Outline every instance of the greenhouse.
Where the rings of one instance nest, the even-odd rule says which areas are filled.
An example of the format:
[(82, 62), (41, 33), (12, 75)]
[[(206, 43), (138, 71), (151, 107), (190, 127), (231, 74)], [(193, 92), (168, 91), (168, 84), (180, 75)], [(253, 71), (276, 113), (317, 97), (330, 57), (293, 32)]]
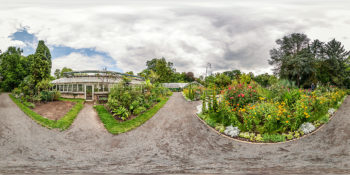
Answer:
[(181, 91), (182, 89), (187, 87), (188, 86), (193, 85), (202, 86), (204, 86), (199, 83), (195, 81), (194, 82), (188, 83), (162, 83), (163, 86), (170, 89), (174, 91)]
[(61, 92), (62, 97), (69, 98), (80, 98), (84, 99), (88, 101), (93, 101), (101, 97), (106, 97), (112, 87), (122, 81), (124, 76), (128, 77), (131, 80), (129, 84), (132, 85), (141, 85), (145, 78), (141, 77), (112, 71), (105, 71), (89, 70), (87, 71), (78, 71), (68, 72), (64, 73), (64, 77), (54, 80), (50, 83), (54, 84), (53, 89)]

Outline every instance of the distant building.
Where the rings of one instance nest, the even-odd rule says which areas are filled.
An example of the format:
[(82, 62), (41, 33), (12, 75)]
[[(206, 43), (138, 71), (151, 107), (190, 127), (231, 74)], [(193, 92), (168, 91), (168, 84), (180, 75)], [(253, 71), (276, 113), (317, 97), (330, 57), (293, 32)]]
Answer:
[(142, 77), (111, 71), (85, 70), (86, 71), (78, 71), (68, 72), (64, 73), (64, 77), (54, 80), (50, 83), (54, 84), (53, 89), (61, 92), (61, 96), (67, 98), (80, 98), (84, 99), (88, 101), (92, 101), (98, 99), (99, 96), (107, 96), (111, 88), (115, 85), (122, 81), (123, 76), (126, 76), (132, 79), (131, 80), (130, 85), (140, 85), (144, 82), (144, 78)]
[(190, 85), (193, 85), (202, 86), (201, 84), (195, 81), (194, 82), (188, 83), (162, 83), (162, 87), (163, 86), (172, 90), (173, 91), (180, 91), (184, 88), (185, 88)]

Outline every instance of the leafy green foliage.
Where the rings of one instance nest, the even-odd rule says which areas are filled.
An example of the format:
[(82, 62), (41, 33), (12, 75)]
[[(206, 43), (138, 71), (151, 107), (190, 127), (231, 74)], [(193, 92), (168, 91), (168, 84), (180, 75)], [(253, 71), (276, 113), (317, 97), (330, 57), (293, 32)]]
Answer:
[(231, 81), (230, 77), (222, 73), (223, 74), (216, 74), (214, 82), (216, 86), (217, 87), (222, 88), (229, 85), (230, 83), (231, 85)]
[(34, 109), (35, 108), (35, 104), (28, 102), (24, 101), (23, 104), (29, 108)]
[(271, 86), (271, 85), (276, 83), (278, 80), (278, 78), (276, 76), (270, 75), (266, 73), (264, 74), (262, 74), (254, 77), (253, 80), (260, 84), (261, 86), (266, 87)]
[(0, 75), (2, 79), (0, 86), (4, 91), (10, 91), (15, 88), (18, 87), (22, 80), (27, 76), (28, 72), (28, 61), (26, 57), (21, 56), (22, 51), (18, 48), (13, 47), (9, 47), (8, 50), (0, 55)]
[(148, 109), (156, 103), (159, 102), (161, 97), (169, 96), (169, 90), (161, 86), (153, 86), (150, 81), (146, 81), (145, 85), (139, 86), (129, 86), (124, 83), (118, 85), (111, 88), (107, 103), (106, 105), (109, 111), (112, 112), (113, 116), (117, 117), (123, 120), (127, 120), (132, 114), (137, 115), (146, 110), (143, 109)]
[(127, 120), (130, 115), (129, 111), (124, 107), (123, 106), (119, 106), (118, 108), (112, 110), (113, 114), (113, 116), (117, 116), (121, 118), (123, 120)]
[(165, 97), (158, 103), (153, 107), (147, 111), (141, 114), (137, 117), (123, 122), (118, 122), (107, 109), (103, 105), (99, 105), (95, 106), (95, 108), (101, 120), (105, 127), (110, 133), (114, 134), (118, 134), (126, 132), (131, 130), (143, 124), (144, 123), (157, 113), (159, 109), (160, 109), (164, 106), (168, 99), (169, 98)]
[(284, 142), (286, 140), (286, 136), (285, 135), (277, 134), (263, 134), (262, 137), (264, 142)]
[(148, 109), (144, 108), (146, 107), (140, 106), (138, 107), (133, 111), (135, 115), (137, 115), (141, 114), (141, 113), (146, 111)]
[(159, 59), (155, 58), (151, 60), (146, 62), (146, 64), (147, 68), (140, 74), (148, 78), (153, 82), (151, 83), (157, 83), (155, 82), (163, 83), (170, 82), (175, 71), (175, 68), (173, 67), (173, 63), (169, 62), (166, 61), (165, 58), (161, 58)]

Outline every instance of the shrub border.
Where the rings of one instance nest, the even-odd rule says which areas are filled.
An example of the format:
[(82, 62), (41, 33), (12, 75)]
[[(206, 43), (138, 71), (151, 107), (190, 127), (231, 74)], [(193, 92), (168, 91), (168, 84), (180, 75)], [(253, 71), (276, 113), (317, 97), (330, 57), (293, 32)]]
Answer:
[(59, 128), (62, 132), (63, 131), (69, 128), (83, 107), (84, 105), (84, 100), (82, 99), (71, 99), (61, 98), (58, 100), (63, 101), (68, 101), (77, 102), (61, 119), (57, 120), (51, 120), (40, 115), (33, 111), (22, 103), (11, 94), (9, 94), (9, 96), (16, 105), (28, 116), (33, 120), (40, 125), (45, 127), (49, 129)]
[(208, 125), (204, 120), (199, 117), (197, 113), (195, 114), (194, 115), (205, 125), (209, 128), (211, 129), (217, 134), (231, 140), (243, 143), (254, 144), (266, 145), (275, 144), (282, 144), (290, 142), (293, 142), (306, 137), (309, 136), (313, 135), (315, 133), (325, 126), (327, 123), (331, 122), (331, 120), (335, 117), (338, 110), (341, 106), (348, 96), (346, 95), (342, 101), (342, 103), (336, 111), (329, 117), (329, 121), (328, 122), (323, 124), (310, 133), (308, 134), (306, 134), (298, 138), (295, 138), (291, 140), (289, 140), (282, 142), (252, 142), (239, 139), (231, 137), (228, 136), (222, 133), (221, 133), (214, 128)]
[[(94, 108), (98, 115), (101, 121), (108, 132), (114, 135), (116, 135), (130, 131), (140, 126), (146, 122), (154, 116), (166, 103), (169, 99), (170, 96), (164, 98), (158, 103), (154, 106), (146, 111), (135, 118), (124, 122), (119, 122), (116, 120), (114, 118), (107, 110), (104, 105), (95, 105)], [(109, 121), (113, 121), (112, 124), (107, 122)], [(113, 130), (116, 126), (117, 130)], [(118, 129), (121, 128), (123, 129)]]

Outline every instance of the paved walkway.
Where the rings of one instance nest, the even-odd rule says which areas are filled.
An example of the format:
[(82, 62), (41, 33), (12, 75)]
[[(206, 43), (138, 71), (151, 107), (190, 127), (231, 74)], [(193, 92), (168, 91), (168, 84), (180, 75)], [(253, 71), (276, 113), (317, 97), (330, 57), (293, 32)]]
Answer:
[(180, 93), (174, 93), (165, 106), (152, 118), (143, 125), (129, 132), (118, 135), (111, 135), (104, 129), (91, 105), (86, 104), (68, 131), (61, 132), (56, 130), (50, 130), (40, 126), (22, 112), (11, 100), (7, 94), (0, 94), (0, 173), (130, 173), (224, 173), (247, 174), (251, 173), (298, 174), (306, 174), (310, 173), (321, 174), (350, 174), (350, 98), (346, 99), (334, 119), (314, 135), (290, 143), (267, 145), (255, 145), (233, 141), (218, 135), (209, 129), (194, 116), (196, 106), (199, 102), (186, 102)]

